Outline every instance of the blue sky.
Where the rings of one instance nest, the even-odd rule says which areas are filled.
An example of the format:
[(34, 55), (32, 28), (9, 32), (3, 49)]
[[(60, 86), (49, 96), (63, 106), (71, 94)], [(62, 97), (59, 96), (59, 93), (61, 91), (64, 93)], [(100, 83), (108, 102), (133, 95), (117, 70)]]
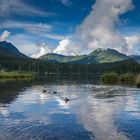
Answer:
[[(104, 0), (104, 2), (101, 0), (0, 0), (0, 27), (1, 41), (6, 40), (12, 43), (21, 51), (27, 55), (36, 57), (37, 55), (39, 56), (43, 54), (52, 52), (57, 53), (68, 55), (72, 55), (88, 53), (98, 48), (112, 48), (117, 50), (121, 52), (126, 52), (129, 54), (139, 54), (139, 50), (140, 16), (140, 7), (139, 9), (140, 1), (138, 0), (125, 0), (114, 2), (117, 0), (112, 0), (111, 5), (109, 0)], [(111, 14), (112, 10), (112, 6), (114, 9), (115, 14)], [(115, 40), (110, 41), (112, 35)], [(101, 34), (100, 28), (105, 33)], [(112, 42), (114, 42), (118, 45), (114, 46)], [(89, 30), (89, 33), (85, 32)], [(110, 10), (105, 10), (108, 8)]]

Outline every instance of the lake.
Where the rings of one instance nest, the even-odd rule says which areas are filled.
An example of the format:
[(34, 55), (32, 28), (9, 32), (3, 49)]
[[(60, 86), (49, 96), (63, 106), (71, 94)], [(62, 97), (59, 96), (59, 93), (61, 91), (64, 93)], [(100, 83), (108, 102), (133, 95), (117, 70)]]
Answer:
[[(100, 81), (100, 76), (84, 76), (83, 77), (77, 76), (70, 77), (64, 76), (62, 77), (58, 76), (54, 76), (43, 78), (38, 78), (34, 80), (26, 81), (0, 81), (0, 140), (140, 140), (140, 90), (135, 87), (131, 86), (119, 85), (102, 85)], [(68, 98), (69, 100), (67, 103), (64, 98)], [(53, 94), (54, 91), (57, 91), (57, 94)], [(46, 89), (45, 93), (41, 92)]]

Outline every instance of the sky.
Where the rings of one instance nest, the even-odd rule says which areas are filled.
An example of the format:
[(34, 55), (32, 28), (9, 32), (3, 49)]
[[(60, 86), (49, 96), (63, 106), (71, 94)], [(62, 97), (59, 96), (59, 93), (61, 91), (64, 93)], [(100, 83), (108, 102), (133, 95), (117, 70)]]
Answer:
[(87, 54), (99, 48), (105, 49), (110, 48), (115, 49), (120, 52), (130, 55), (139, 54), (140, 56), (140, 7), (139, 9), (140, 1), (138, 0), (0, 0), (0, 41), (6, 41), (10, 42), (14, 45), (23, 53), (31, 57), (37, 58), (47, 53), (56, 53), (66, 55), (76, 55)]

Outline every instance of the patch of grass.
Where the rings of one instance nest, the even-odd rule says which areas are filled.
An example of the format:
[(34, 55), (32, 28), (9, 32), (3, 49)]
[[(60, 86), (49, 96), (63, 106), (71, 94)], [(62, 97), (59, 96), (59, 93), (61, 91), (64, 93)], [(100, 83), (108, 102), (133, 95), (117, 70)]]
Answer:
[(139, 75), (131, 74), (133, 73), (128, 73), (120, 75), (119, 75), (116, 73), (106, 73), (104, 74), (103, 74), (101, 78), (103, 83), (108, 84), (118, 84), (116, 83), (125, 84), (130, 84), (135, 85), (140, 88), (140, 73)]
[(102, 75), (102, 79), (101, 77), (103, 83), (108, 84), (118, 84), (116, 83), (125, 84), (136, 84), (136, 78), (137, 80), (137, 85), (139, 85), (140, 87), (140, 74), (138, 79), (138, 76), (133, 75), (135, 74), (128, 73), (120, 75), (119, 75), (116, 73), (106, 73)]
[(0, 79), (21, 79), (30, 78), (34, 78), (34, 74), (32, 73), (25, 73), (11, 72), (4, 72), (0, 73)]
[(103, 74), (101, 78), (103, 83), (108, 84), (113, 84), (118, 82), (119, 77), (117, 73), (106, 73), (104, 74)]
[(125, 73), (127, 74), (120, 75), (120, 81), (121, 83), (125, 83), (132, 84), (130, 83), (134, 84), (136, 80), (136, 76), (135, 75), (130, 73)]

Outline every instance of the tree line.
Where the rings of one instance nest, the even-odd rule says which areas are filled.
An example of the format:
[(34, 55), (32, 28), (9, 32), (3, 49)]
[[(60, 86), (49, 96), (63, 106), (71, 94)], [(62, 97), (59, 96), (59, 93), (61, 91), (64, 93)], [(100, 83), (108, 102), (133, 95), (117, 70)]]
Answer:
[(126, 73), (139, 73), (140, 71), (140, 64), (138, 64), (135, 60), (131, 59), (118, 62), (111, 63), (95, 64), (90, 64), (84, 65), (76, 64), (58, 63), (47, 63), (44, 61), (35, 59), (25, 58), (16, 58), (10, 57), (12, 58), (6, 57), (4, 58), (0, 58), (0, 70), (3, 71), (20, 71), (33, 72), (51, 74), (99, 74), (107, 72)]

